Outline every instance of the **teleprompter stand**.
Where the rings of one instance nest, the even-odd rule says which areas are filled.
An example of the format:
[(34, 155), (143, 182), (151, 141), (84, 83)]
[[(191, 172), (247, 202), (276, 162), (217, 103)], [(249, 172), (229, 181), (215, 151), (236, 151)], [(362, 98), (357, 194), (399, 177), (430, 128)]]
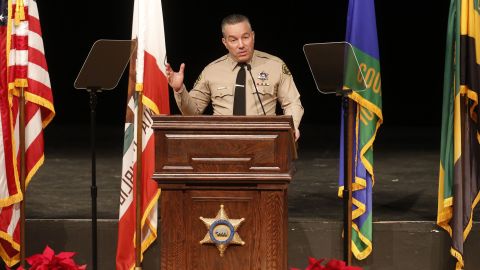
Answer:
[(354, 103), (348, 96), (353, 92), (363, 91), (366, 87), (366, 84), (351, 44), (346, 42), (332, 42), (330, 43), (319, 43), (305, 44), (303, 49), (317, 88), (322, 94), (335, 94), (342, 97), (343, 119), (343, 123), (342, 128), (344, 132), (344, 142), (342, 151), (344, 155), (343, 177), (344, 181), (343, 198), (344, 224), (343, 222), (344, 240), (344, 261), (351, 266), (352, 212), (352, 200), (353, 158), (352, 151), (353, 147), (354, 117)]
[(95, 130), (96, 122), (96, 114), (95, 110), (97, 103), (97, 92), (104, 90), (111, 90), (116, 87), (127, 65), (136, 45), (132, 40), (98, 40), (93, 45), (75, 81), (74, 86), (77, 89), (86, 89), (90, 94), (91, 141), (92, 177), (91, 186), (92, 212), (92, 269), (97, 270), (97, 200), (96, 171), (96, 157), (95, 148), (96, 134)]

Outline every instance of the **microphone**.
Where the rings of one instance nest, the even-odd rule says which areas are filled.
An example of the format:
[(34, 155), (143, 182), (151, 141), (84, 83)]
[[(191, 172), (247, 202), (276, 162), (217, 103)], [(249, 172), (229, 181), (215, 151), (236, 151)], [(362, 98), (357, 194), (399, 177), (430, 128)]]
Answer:
[(247, 68), (247, 70), (248, 70), (253, 82), (254, 87), (256, 91), (257, 96), (263, 112), (265, 116), (266, 114), (266, 112), (265, 112), (263, 104), (259, 95), (258, 88), (257, 90), (256, 83), (253, 76), (251, 72), (251, 66), (250, 64), (246, 64)]

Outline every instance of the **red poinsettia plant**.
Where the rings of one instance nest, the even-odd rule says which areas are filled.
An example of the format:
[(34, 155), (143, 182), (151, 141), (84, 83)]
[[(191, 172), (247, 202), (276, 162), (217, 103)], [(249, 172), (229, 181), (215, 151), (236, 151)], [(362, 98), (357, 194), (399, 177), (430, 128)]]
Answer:
[[(26, 259), (26, 260), (30, 266), (29, 270), (85, 270), (87, 265), (77, 265), (72, 257), (77, 253), (73, 252), (61, 252), (56, 255), (54, 251), (47, 245), (44, 250), (42, 254), (36, 254)], [(24, 270), (24, 267), (20, 267), (16, 270)]]
[[(328, 261), (325, 265), (322, 265), (322, 262), (326, 260), (324, 259), (317, 259), (310, 257), (308, 259), (309, 261), (309, 265), (304, 269), (307, 270), (362, 270), (362, 268), (353, 266), (347, 266), (345, 262), (340, 260), (332, 259)], [(295, 268), (290, 268), (290, 270), (299, 270), (301, 269)]]

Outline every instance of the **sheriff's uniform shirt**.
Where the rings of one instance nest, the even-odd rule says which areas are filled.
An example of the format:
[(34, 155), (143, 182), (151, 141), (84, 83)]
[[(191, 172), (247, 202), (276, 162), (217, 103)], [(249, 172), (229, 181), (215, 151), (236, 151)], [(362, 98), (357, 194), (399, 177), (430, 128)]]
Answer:
[[(207, 105), (212, 101), (213, 115), (232, 115), (233, 111), (235, 84), (239, 66), (228, 54), (207, 65), (195, 83), (194, 88), (188, 93), (184, 85), (181, 90), (174, 94), (178, 106), (183, 115), (191, 115), (202, 114)], [(304, 110), (300, 101), (300, 95), (296, 87), (291, 74), (284, 62), (279, 58), (263, 52), (255, 51), (249, 63), (251, 66), (251, 72), (254, 78), (266, 115), (275, 115), (276, 105), (277, 101), (279, 102), (285, 115), (291, 115), (295, 126), (298, 129)], [(247, 69), (246, 80), (246, 115), (263, 115), (262, 107), (258, 99), (252, 78)]]

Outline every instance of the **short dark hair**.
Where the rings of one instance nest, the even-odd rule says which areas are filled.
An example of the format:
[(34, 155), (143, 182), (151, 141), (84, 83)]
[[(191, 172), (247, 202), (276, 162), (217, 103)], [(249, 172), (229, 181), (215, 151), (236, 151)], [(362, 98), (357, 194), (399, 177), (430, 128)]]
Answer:
[(250, 27), (250, 29), (252, 28), (249, 19), (245, 15), (239, 14), (232, 14), (227, 16), (222, 20), (221, 25), (222, 35), (224, 35), (224, 29), (226, 25), (231, 25), (243, 22), (247, 22)]

